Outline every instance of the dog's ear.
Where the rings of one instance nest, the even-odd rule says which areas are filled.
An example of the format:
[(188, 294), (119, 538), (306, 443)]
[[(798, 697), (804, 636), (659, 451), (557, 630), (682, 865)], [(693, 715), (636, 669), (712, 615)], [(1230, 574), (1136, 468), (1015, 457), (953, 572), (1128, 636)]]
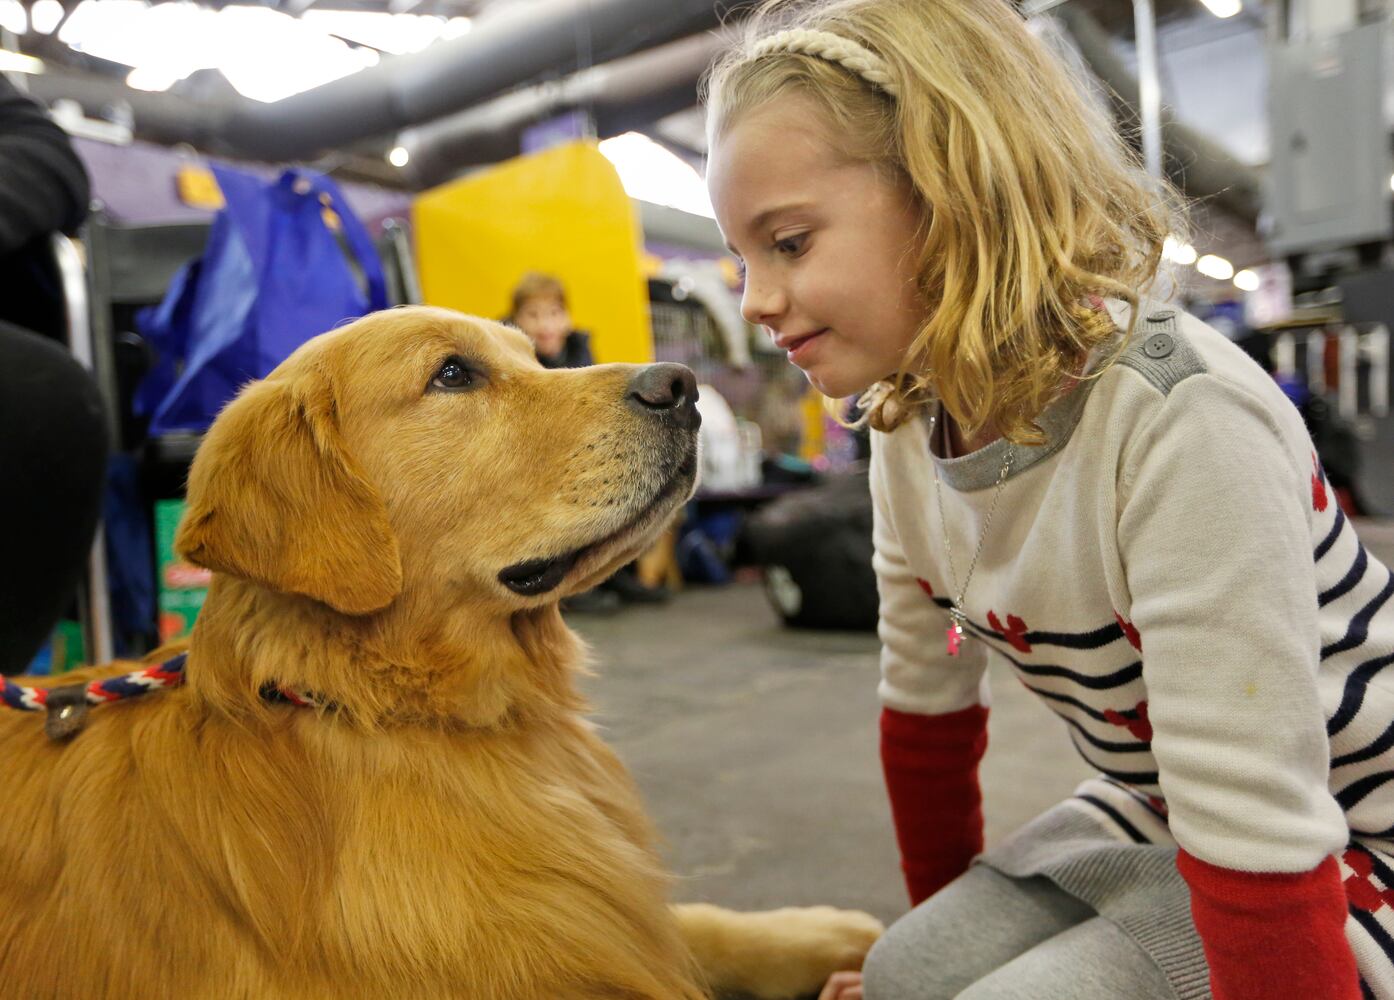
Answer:
[(278, 590), (310, 596), (344, 613), (359, 615), (381, 610), (393, 601), (403, 586), (400, 553), (380, 495), (343, 447), (332, 390), (324, 374), (314, 370), (276, 377), (247, 387), (218, 417), (197, 453), (190, 473), (186, 511), (176, 537), (176, 551), (193, 563)]

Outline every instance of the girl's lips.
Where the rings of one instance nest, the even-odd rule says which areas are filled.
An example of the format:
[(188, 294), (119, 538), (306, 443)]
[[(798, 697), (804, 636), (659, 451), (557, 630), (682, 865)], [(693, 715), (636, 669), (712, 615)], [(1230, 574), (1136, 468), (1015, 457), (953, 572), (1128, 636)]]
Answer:
[(784, 345), (788, 353), (788, 358), (791, 363), (799, 365), (802, 359), (806, 357), (813, 344), (827, 331), (823, 329), (809, 335), (798, 338)]

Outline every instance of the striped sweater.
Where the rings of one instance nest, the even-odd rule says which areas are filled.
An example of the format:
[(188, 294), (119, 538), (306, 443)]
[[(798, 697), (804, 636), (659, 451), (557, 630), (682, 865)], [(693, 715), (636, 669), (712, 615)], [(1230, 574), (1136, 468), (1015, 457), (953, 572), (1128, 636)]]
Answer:
[[(1079, 753), (1104, 776), (1079, 801), (1122, 841), (1176, 844), (1218, 997), (1394, 996), (1394, 669), (1394, 576), (1366, 550), (1336, 504), (1299, 415), (1269, 377), (1223, 336), (1193, 317), (1144, 302), (1145, 322), (1116, 364), (1053, 403), (1038, 421), (1048, 440), (1035, 448), (998, 441), (961, 458), (938, 458), (920, 420), (873, 438), (872, 491), (876, 502), (875, 561), (881, 593), (883, 756), (912, 894), (923, 895), (961, 870), (982, 839), (975, 775), (986, 715), (985, 657), (998, 655), (1063, 721)], [(960, 575), (973, 556), (1007, 449), (1014, 459), (967, 593), (968, 639), (956, 658), (945, 650), (946, 607), (962, 581), (950, 577), (945, 532)], [(1271, 949), (1276, 919), (1303, 945), (1278, 963)], [(1108, 302), (1115, 321), (1126, 330), (1127, 305)], [(933, 483), (935, 464), (942, 482), (942, 523)]]

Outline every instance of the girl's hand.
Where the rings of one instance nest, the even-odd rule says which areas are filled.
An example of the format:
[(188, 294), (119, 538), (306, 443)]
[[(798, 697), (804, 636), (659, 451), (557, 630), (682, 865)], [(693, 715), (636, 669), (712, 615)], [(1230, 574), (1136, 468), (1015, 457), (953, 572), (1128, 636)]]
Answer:
[(847, 971), (835, 973), (830, 977), (819, 995), (818, 1000), (863, 1000), (862, 977), (861, 972)]

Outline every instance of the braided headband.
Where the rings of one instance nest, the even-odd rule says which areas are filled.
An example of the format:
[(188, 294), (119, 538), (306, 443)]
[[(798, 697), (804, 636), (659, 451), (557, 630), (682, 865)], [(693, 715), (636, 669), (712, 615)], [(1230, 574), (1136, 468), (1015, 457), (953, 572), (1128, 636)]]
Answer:
[(893, 97), (899, 97), (899, 87), (892, 79), (886, 64), (880, 57), (859, 43), (827, 31), (804, 29), (791, 29), (778, 32), (761, 40), (754, 46), (753, 57), (757, 58), (774, 53), (787, 52), (809, 55), (841, 65), (872, 85)]

